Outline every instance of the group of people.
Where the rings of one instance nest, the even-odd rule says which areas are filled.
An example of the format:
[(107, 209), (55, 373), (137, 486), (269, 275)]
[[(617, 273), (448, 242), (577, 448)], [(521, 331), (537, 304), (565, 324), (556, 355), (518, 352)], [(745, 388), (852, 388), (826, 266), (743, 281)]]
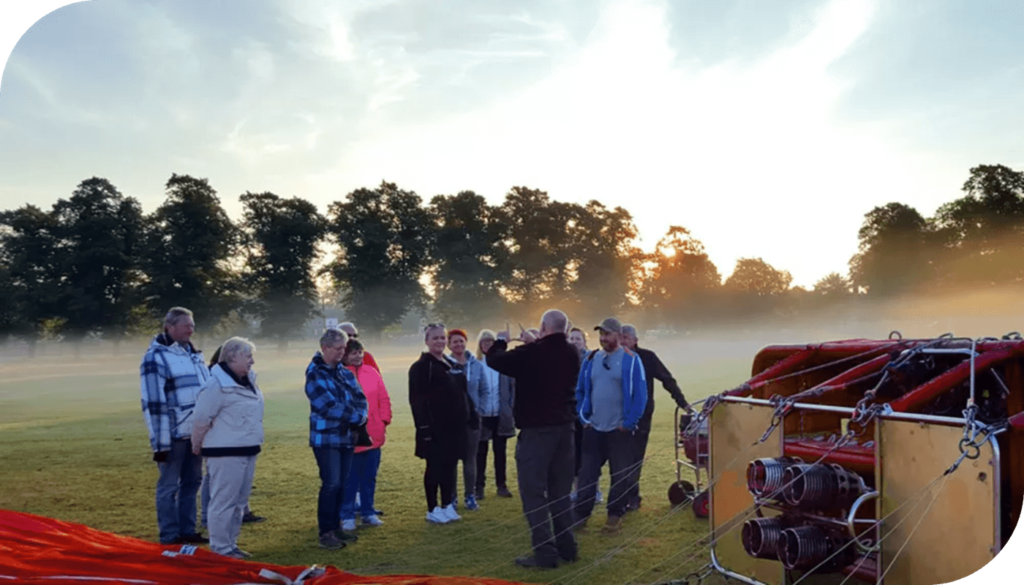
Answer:
[[(416, 429), (416, 456), (425, 460), (424, 481), (428, 522), (442, 524), (457, 520), (457, 461), (464, 460), (466, 507), (474, 510), (483, 494), (483, 462), (474, 470), (471, 463), (481, 452), (486, 458), (486, 443), (478, 439), (502, 428), (502, 407), (507, 407), (506, 420), (519, 430), (515, 454), (520, 496), (525, 516), (530, 527), (534, 554), (515, 560), (522, 567), (553, 568), (579, 558), (574, 531), (585, 531), (595, 503), (602, 467), (607, 463), (612, 474), (604, 533), (619, 532), (624, 514), (641, 506), (639, 483), (654, 411), (654, 380), (660, 380), (680, 408), (689, 409), (681, 389), (655, 353), (639, 348), (636, 328), (609, 317), (593, 329), (600, 332), (600, 349), (588, 350), (585, 331), (570, 327), (566, 314), (552, 309), (543, 315), (539, 329), (521, 330), (519, 347), (510, 350), (511, 331), (481, 331), (477, 341), (477, 358), (465, 353), (466, 331), (429, 323), (423, 332), (426, 349), (409, 370), (409, 398)], [(500, 493), (504, 468), (495, 471)], [(505, 442), (495, 440), (496, 459)]]
[[(679, 386), (654, 352), (638, 347), (636, 328), (609, 317), (593, 329), (600, 332), (600, 349), (589, 350), (585, 330), (571, 327), (563, 311), (548, 310), (537, 329), (523, 330), (516, 340), (509, 331), (480, 330), (473, 350), (468, 349), (468, 332), (432, 322), (423, 329), (426, 349), (408, 370), (408, 391), (415, 427), (415, 456), (425, 460), (424, 481), (428, 523), (443, 524), (459, 520), (458, 463), (463, 462), (464, 508), (475, 511), (485, 497), (488, 450), (493, 452), (496, 495), (510, 498), (506, 466), (507, 440), (518, 432), (515, 455), (519, 491), (535, 554), (515, 560), (522, 567), (550, 568), (579, 558), (574, 531), (585, 531), (597, 498), (602, 466), (609, 464), (611, 476), (604, 533), (617, 533), (626, 512), (640, 508), (639, 482), (654, 410), (654, 379), (660, 380), (680, 408), (689, 408)], [(244, 519), (252, 515), (248, 507), (257, 457), (263, 445), (264, 398), (253, 372), (255, 345), (235, 336), (220, 345), (209, 365), (191, 341), (195, 326), (192, 312), (179, 306), (167, 312), (162, 333), (152, 340), (140, 367), (143, 410), (158, 471), (156, 506), (161, 544), (209, 543), (212, 551), (235, 559), (251, 556), (236, 545)], [(381, 526), (381, 512), (375, 508), (375, 485), (388, 425), (392, 420), (391, 401), (376, 361), (363, 347), (353, 324), (325, 330), (305, 373), (305, 393), (310, 403), (309, 441), (320, 476), (317, 512), (319, 546), (337, 550), (354, 541), (357, 516), (365, 526)], [(201, 485), (208, 540), (198, 533), (196, 497)]]
[[(245, 338), (231, 337), (217, 349), (209, 364), (190, 340), (196, 328), (192, 311), (177, 306), (166, 314), (162, 332), (153, 339), (140, 365), (142, 408), (159, 474), (156, 489), (156, 510), (161, 544), (209, 544), (211, 551), (240, 560), (252, 556), (236, 545), (244, 520), (262, 520), (248, 510), (257, 457), (264, 441), (264, 398), (253, 371), (255, 346)], [(355, 534), (357, 513), (366, 527), (384, 524), (374, 506), (376, 479), (391, 414), (390, 398), (374, 357), (363, 349), (355, 326), (347, 322), (338, 329), (328, 329), (320, 339), (320, 346), (306, 370), (305, 392), (310, 404), (310, 443), (319, 471), (318, 522), (320, 547), (340, 549), (358, 538)], [(210, 534), (208, 539), (197, 531), (197, 494), (202, 488), (203, 518)]]

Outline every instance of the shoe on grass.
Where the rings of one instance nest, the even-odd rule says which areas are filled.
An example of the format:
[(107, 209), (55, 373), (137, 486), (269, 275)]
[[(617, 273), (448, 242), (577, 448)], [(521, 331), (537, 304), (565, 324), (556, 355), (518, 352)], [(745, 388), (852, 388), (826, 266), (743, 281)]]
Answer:
[(381, 526), (385, 523), (375, 515), (370, 515), (362, 518), (362, 524), (366, 526), (376, 527)]
[(248, 559), (252, 557), (252, 555), (246, 551), (240, 549), (236, 547), (232, 552), (236, 555), (238, 555), (242, 558), (244, 559)]
[(355, 519), (345, 519), (342, 523), (341, 530), (347, 532), (353, 532), (357, 530), (356, 526)]
[(465, 504), (467, 510), (478, 510), (479, 506), (474, 495), (467, 495)]
[(599, 504), (604, 502), (604, 497), (600, 489), (596, 490), (595, 502)]
[(445, 524), (450, 521), (447, 515), (442, 508), (436, 506), (433, 511), (426, 513), (426, 521), (436, 524)]
[(320, 535), (319, 540), (319, 546), (324, 549), (335, 550), (346, 548), (346, 543), (341, 540), (333, 531)]
[(527, 556), (523, 557), (515, 558), (515, 564), (520, 567), (538, 569), (555, 569), (558, 565), (557, 560), (544, 560), (534, 556)]
[(482, 487), (477, 487), (475, 490), (475, 498), (479, 501), (485, 499), (485, 492), (483, 487), (481, 486)]
[(455, 504), (453, 503), (447, 507), (442, 510), (443, 514), (447, 517), (449, 521), (457, 521), (461, 520), (461, 516), (456, 512)]
[(513, 495), (506, 486), (499, 486), (497, 489), (497, 496), (505, 498), (509, 498), (513, 497)]
[(242, 520), (243, 523), (260, 523), (265, 522), (266, 518), (255, 514), (250, 511), (245, 513)]
[(182, 535), (178, 537), (174, 544), (209, 544), (209, 539), (197, 533)]
[(609, 515), (606, 524), (602, 528), (601, 532), (604, 534), (617, 534), (621, 530), (622, 522), (622, 517), (618, 516), (613, 516)]
[[(352, 543), (357, 541), (359, 537), (353, 531), (349, 532), (342, 529), (339, 529), (334, 531), (337, 537), (342, 541), (346, 543)], [(353, 524), (354, 526), (354, 520), (352, 520)]]

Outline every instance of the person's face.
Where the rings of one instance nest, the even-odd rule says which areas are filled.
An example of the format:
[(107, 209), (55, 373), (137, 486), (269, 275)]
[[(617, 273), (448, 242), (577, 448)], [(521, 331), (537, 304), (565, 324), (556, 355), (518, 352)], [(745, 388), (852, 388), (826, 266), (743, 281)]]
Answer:
[(460, 335), (454, 335), (449, 338), (448, 343), (448, 347), (454, 355), (461, 356), (465, 352), (466, 344), (466, 339)]
[(579, 350), (582, 351), (586, 349), (586, 343), (582, 332), (578, 331), (572, 331), (569, 336), (569, 342), (573, 345)]
[(636, 336), (630, 333), (624, 332), (620, 334), (620, 336), (622, 345), (631, 350), (635, 350), (638, 341)]
[(322, 346), (321, 351), (324, 361), (329, 366), (335, 366), (340, 363), (345, 351), (346, 343), (339, 343), (332, 346)]
[(481, 353), (486, 354), (494, 344), (494, 340), (490, 338), (485, 338), (480, 341), (479, 348)]
[(615, 332), (600, 330), (600, 343), (603, 349), (607, 352), (612, 352), (618, 349), (620, 345), (620, 334)]
[(360, 349), (359, 350), (355, 350), (346, 354), (343, 361), (344, 365), (348, 366), (359, 367), (363, 365), (364, 354), (364, 350)]
[(239, 353), (234, 356), (227, 363), (228, 368), (235, 374), (240, 377), (246, 377), (254, 363), (254, 358), (252, 353)]
[(189, 342), (195, 328), (194, 320), (188, 316), (180, 316), (176, 324), (167, 327), (167, 332), (175, 342), (183, 345)]
[(430, 353), (436, 356), (442, 355), (447, 343), (447, 336), (444, 329), (430, 329), (426, 336), (426, 345)]
[(358, 339), (358, 331), (353, 327), (349, 325), (341, 326), (341, 330), (343, 331), (348, 335), (349, 339)]

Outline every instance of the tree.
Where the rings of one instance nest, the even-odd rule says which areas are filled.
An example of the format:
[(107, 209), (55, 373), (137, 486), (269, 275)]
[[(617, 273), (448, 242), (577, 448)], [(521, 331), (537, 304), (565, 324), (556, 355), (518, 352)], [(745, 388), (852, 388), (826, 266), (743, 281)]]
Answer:
[(565, 245), (566, 231), (564, 227), (569, 215), (565, 205), (553, 205), (547, 193), (543, 191), (517, 186), (510, 190), (500, 208), (501, 213), (508, 228), (507, 239), (509, 254), (509, 273), (501, 294), (510, 302), (524, 308), (531, 304), (554, 301), (557, 293), (565, 288), (570, 267), (561, 261), (556, 251)]
[(504, 220), (499, 210), (489, 205), (483, 197), (471, 191), (464, 191), (452, 196), (438, 195), (431, 200), (430, 209), (436, 228), (432, 258), (435, 311), (447, 323), (468, 325), (499, 314), (504, 302), (499, 291), (508, 269), (508, 252), (504, 243), (507, 231)]
[(286, 200), (272, 193), (254, 193), (246, 192), (240, 199), (245, 208), (243, 226), (248, 240), (250, 253), (246, 268), (245, 281), (253, 295), (247, 308), (259, 319), (262, 334), (275, 339), (283, 346), (289, 336), (301, 331), (309, 318), (318, 314), (318, 293), (311, 268), (318, 256), (317, 245), (326, 231), (326, 222), (311, 202), (295, 197)]
[(144, 286), (147, 305), (155, 316), (162, 317), (167, 310), (175, 306), (183, 306), (196, 312), (197, 328), (214, 329), (241, 303), (239, 275), (230, 267), (230, 260), (240, 252), (239, 232), (222, 207), (216, 193), (207, 180), (173, 174), (166, 184), (167, 200), (147, 219), (144, 270), (148, 279)]
[(867, 213), (858, 234), (859, 240), (858, 252), (850, 259), (850, 279), (855, 287), (866, 289), (869, 295), (881, 297), (900, 293), (922, 284), (929, 278), (930, 264), (929, 236), (924, 218), (913, 208), (901, 203), (890, 203), (881, 207), (876, 207)]
[(379, 333), (389, 326), (399, 322), (410, 309), (425, 304), (426, 294), (420, 279), (429, 263), (429, 253), (433, 244), (434, 230), (430, 214), (420, 206), (421, 198), (413, 192), (401, 190), (393, 183), (382, 182), (375, 190), (361, 188), (348, 194), (344, 203), (336, 202), (330, 206), (328, 232), (343, 249), (328, 269), (343, 288), (341, 304), (352, 318), (364, 323), (367, 330)]
[(38, 339), (45, 321), (57, 314), (61, 276), (58, 258), (58, 229), (57, 222), (52, 212), (46, 212), (32, 204), (18, 209), (0, 212), (0, 264), (5, 270), (5, 287), (6, 322), (7, 332), (27, 339), (33, 346)]
[(792, 281), (792, 276), (788, 271), (778, 270), (760, 258), (741, 258), (737, 262), (733, 272), (725, 282), (725, 287), (737, 291), (751, 295), (763, 297), (783, 294), (788, 290)]
[(685, 228), (680, 226), (671, 226), (666, 234), (657, 244), (654, 252), (648, 259), (650, 264), (648, 276), (645, 280), (642, 295), (643, 305), (658, 312), (663, 320), (675, 323), (710, 316), (709, 304), (716, 291), (721, 287), (721, 277), (717, 268), (707, 255), (704, 245)]
[(981, 165), (971, 169), (969, 178), (962, 187), (966, 195), (939, 208), (929, 224), (945, 250), (941, 267), (943, 280), (993, 283), (1011, 283), (1024, 279), (1024, 174), (1001, 165)]
[(813, 287), (814, 292), (820, 295), (831, 297), (842, 297), (852, 294), (852, 286), (848, 279), (837, 272), (832, 272), (817, 281)]
[(54, 205), (55, 235), (60, 251), (54, 260), (61, 275), (56, 315), (65, 319), (64, 330), (78, 337), (89, 332), (102, 332), (122, 337), (130, 324), (132, 308), (137, 303), (138, 257), (143, 231), (143, 215), (137, 199), (123, 196), (107, 179), (93, 177), (80, 183), (68, 200), (61, 199)]

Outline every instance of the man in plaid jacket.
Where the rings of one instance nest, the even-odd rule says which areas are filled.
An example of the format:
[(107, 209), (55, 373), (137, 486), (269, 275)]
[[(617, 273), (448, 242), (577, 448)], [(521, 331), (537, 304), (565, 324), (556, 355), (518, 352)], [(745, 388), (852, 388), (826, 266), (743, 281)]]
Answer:
[(154, 460), (158, 463), (159, 477), (156, 488), (156, 507), (160, 542), (164, 544), (197, 543), (209, 542), (196, 531), (196, 496), (201, 484), (202, 459), (192, 453), (191, 438), (193, 425), (192, 416), (199, 392), (210, 375), (202, 354), (190, 341), (195, 326), (192, 311), (176, 306), (168, 312), (164, 321), (164, 332), (154, 338), (144, 356), (140, 368), (142, 409), (147, 426)]
[(340, 364), (348, 341), (347, 333), (336, 329), (328, 329), (320, 339), (321, 350), (314, 355), (306, 371), (305, 392), (310, 403), (310, 444), (318, 465), (321, 483), (318, 499), (319, 546), (329, 549), (341, 549), (349, 542), (357, 540), (357, 536), (341, 531), (340, 513), (344, 483), (350, 469), (357, 437), (357, 428), (368, 421), (368, 406), (366, 398), (353, 373)]

